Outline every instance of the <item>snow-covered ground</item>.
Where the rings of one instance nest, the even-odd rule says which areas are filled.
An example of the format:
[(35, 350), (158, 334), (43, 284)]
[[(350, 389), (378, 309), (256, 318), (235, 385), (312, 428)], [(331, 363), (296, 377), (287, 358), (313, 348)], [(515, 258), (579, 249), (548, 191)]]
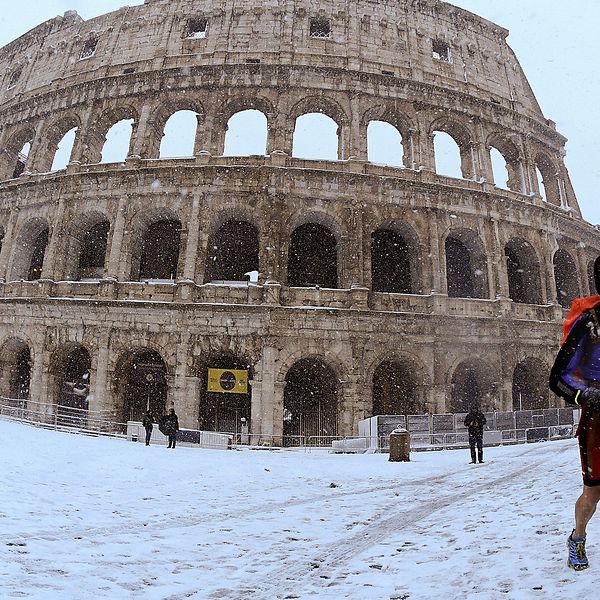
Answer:
[(87, 438), (0, 421), (0, 597), (9, 598), (94, 599), (98, 598), (271, 600), (280, 599), (376, 600), (399, 599), (550, 599), (597, 598), (600, 575), (600, 515), (588, 527), (588, 553), (592, 567), (579, 574), (566, 568), (566, 538), (572, 526), (573, 503), (581, 488), (576, 440), (486, 449), (486, 464), (468, 465), (468, 450), (413, 454), (411, 463), (388, 463), (386, 455), (334, 455), (318, 452), (222, 451), (150, 446), (118, 440)]

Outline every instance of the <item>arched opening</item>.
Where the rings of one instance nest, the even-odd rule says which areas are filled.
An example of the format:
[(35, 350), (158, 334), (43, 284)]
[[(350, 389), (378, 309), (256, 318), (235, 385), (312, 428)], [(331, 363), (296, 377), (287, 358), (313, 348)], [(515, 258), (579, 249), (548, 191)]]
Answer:
[(138, 280), (175, 280), (177, 276), (177, 269), (178, 265), (181, 227), (181, 221), (173, 219), (163, 219), (152, 223), (147, 228), (142, 243)]
[(512, 385), (513, 410), (528, 410), (549, 408), (549, 399), (548, 386), (549, 370), (546, 365), (537, 359), (527, 358), (516, 365), (513, 372)]
[(504, 189), (509, 189), (509, 183), (510, 177), (507, 162), (501, 152), (494, 147), (490, 147), (490, 156), (492, 167), (494, 182), (496, 187)]
[(291, 235), (288, 257), (288, 286), (293, 287), (307, 287), (318, 286), (326, 288), (337, 288), (337, 241), (333, 233), (325, 227), (316, 223), (307, 223), (296, 228)]
[(268, 128), (267, 116), (260, 111), (255, 109), (249, 109), (235, 113), (228, 121), (226, 131), (223, 156), (237, 156), (266, 155)]
[(78, 129), (77, 127), (73, 127), (63, 135), (57, 146), (53, 159), (51, 167), (51, 171), (61, 170), (66, 168), (70, 161), (75, 139)]
[(41, 279), (45, 253), (48, 244), (49, 234), (48, 228), (44, 228), (34, 240), (32, 250), (27, 277), (28, 282)]
[[(15, 400), (25, 400), (29, 398), (32, 360), (30, 350), (27, 344), (21, 340), (13, 338), (5, 343), (0, 352), (0, 395)], [(22, 403), (17, 404), (22, 406)]]
[(211, 356), (200, 368), (200, 396), (199, 419), (199, 429), (205, 431), (214, 431), (227, 432), (236, 434), (240, 432), (242, 423), (251, 424), (251, 390), (249, 385), (246, 392), (238, 393), (231, 391), (209, 391), (208, 376), (208, 369), (225, 369), (247, 371), (248, 381), (252, 380), (252, 371), (251, 366), (245, 359), (232, 355), (224, 353)]
[(507, 263), (507, 270), (509, 289), (509, 297), (516, 303), (541, 304), (541, 290), (540, 271), (539, 264), (534, 249), (528, 242), (518, 239), (512, 239), (505, 247), (504, 251)]
[(396, 361), (384, 361), (377, 368), (373, 376), (373, 415), (398, 415), (421, 414), (425, 413), (422, 391), (422, 382), (417, 381), (416, 373), (413, 365)]
[(401, 234), (391, 229), (378, 229), (371, 234), (371, 254), (372, 288), (374, 292), (407, 293), (415, 293), (413, 284), (415, 278), (411, 266), (411, 251), (409, 245)]
[(570, 254), (566, 251), (559, 248), (554, 255), (553, 263), (557, 294), (557, 303), (567, 310), (571, 305), (574, 299), (580, 296), (579, 286), (575, 262)]
[(468, 230), (464, 230), (450, 233), (446, 239), (445, 244), (446, 270), (448, 296), (456, 298), (485, 298), (489, 296), (487, 277), (487, 269), (486, 258), (483, 245), (476, 233)]
[(59, 407), (59, 415), (74, 417), (79, 410), (88, 410), (88, 398), (90, 386), (91, 360), (86, 348), (82, 346), (76, 346), (64, 351), (56, 358), (56, 362), (52, 370), (56, 382), (58, 394), (57, 403)]
[(316, 357), (303, 359), (295, 363), (288, 372), (285, 379), (283, 418), (284, 445), (294, 445), (297, 436), (337, 436), (338, 422), (338, 377), (331, 367), (321, 359)]
[(195, 142), (198, 122), (198, 114), (190, 110), (181, 110), (172, 114), (168, 119), (165, 124), (158, 157), (163, 158), (193, 157), (194, 155)]
[(246, 274), (253, 271), (259, 271), (259, 246), (258, 231), (254, 225), (246, 221), (230, 220), (222, 224), (210, 238), (209, 243), (208, 259), (205, 272), (205, 282), (218, 281), (248, 281)]
[(23, 145), (18, 153), (16, 163), (13, 171), (12, 178), (17, 178), (25, 171), (28, 158), (31, 149), (32, 141), (26, 141)]
[(544, 154), (538, 154), (535, 159), (536, 175), (540, 194), (543, 200), (556, 206), (561, 206), (561, 196), (558, 179), (559, 176), (557, 168), (549, 157)]
[(469, 411), (472, 406), (476, 406), (483, 410), (496, 410), (493, 396), (494, 386), (493, 373), (489, 366), (478, 360), (465, 360), (457, 366), (452, 376), (451, 385), (450, 412), (455, 413), (464, 413)]
[(315, 112), (302, 115), (296, 119), (293, 137), (293, 143), (292, 156), (298, 158), (335, 161), (339, 159), (339, 151), (338, 124), (330, 117), (324, 114)]
[(141, 421), (144, 413), (148, 410), (152, 411), (155, 416), (162, 416), (166, 411), (166, 404), (168, 389), (166, 366), (161, 356), (156, 351), (148, 349), (136, 349), (127, 355), (121, 362), (115, 373), (115, 377), (123, 408), (122, 417), (122, 422), (133, 421)]
[(378, 164), (395, 167), (402, 168), (404, 151), (402, 141), (402, 137), (398, 129), (389, 123), (384, 121), (373, 120), (369, 122), (367, 129), (367, 139), (368, 161)]
[(133, 128), (134, 119), (122, 119), (110, 127), (106, 134), (105, 141), (101, 153), (101, 163), (116, 163), (125, 161), (129, 153), (129, 150)]
[(79, 257), (78, 280), (92, 279), (100, 279), (103, 277), (108, 235), (110, 228), (110, 223), (105, 220), (96, 224), (85, 234), (81, 243), (81, 247)]
[(455, 178), (463, 178), (463, 174), (461, 152), (459, 145), (451, 135), (443, 131), (434, 131), (433, 136), (435, 163), (435, 172), (439, 175)]

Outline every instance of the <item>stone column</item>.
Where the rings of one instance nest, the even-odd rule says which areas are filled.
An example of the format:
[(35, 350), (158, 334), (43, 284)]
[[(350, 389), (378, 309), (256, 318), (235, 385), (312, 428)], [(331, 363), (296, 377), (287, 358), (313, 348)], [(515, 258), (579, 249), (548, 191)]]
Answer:
[(283, 429), (284, 397), (285, 381), (275, 381), (273, 385), (272, 416), (273, 414), (273, 436), (275, 436), (274, 444), (282, 444)]
[(585, 244), (581, 241), (577, 246), (576, 255), (578, 270), (578, 277), (580, 293), (581, 296), (586, 296), (596, 294), (596, 290), (591, 290), (588, 275), (586, 258), (585, 253)]
[(293, 143), (293, 124), (288, 123), (288, 115), (282, 110), (269, 114), (268, 125), (267, 154), (271, 155), (272, 153), (276, 152), (291, 156)]
[(493, 260), (492, 269), (495, 275), (495, 294), (496, 298), (500, 299), (509, 297), (509, 284), (506, 258), (500, 242), (500, 237), (497, 219), (491, 219), (491, 234), (493, 254)]
[(57, 250), (63, 239), (65, 203), (64, 196), (60, 196), (59, 203), (53, 219), (49, 241), (44, 255), (41, 279), (55, 280), (60, 278), (61, 274), (57, 272)]
[(33, 365), (31, 373), (29, 398), (34, 404), (30, 407), (38, 412), (42, 421), (50, 422), (53, 417), (53, 399), (49, 396), (48, 383), (48, 368), (49, 356), (43, 351), (45, 337), (45, 333), (38, 336), (37, 342), (34, 347), (36, 348), (33, 357)]
[(275, 400), (275, 363), (277, 356), (277, 349), (266, 344), (262, 350), (262, 357), (252, 382), (251, 407), (251, 432), (254, 436), (253, 440), (262, 439), (269, 440), (275, 435), (281, 435), (280, 431), (276, 433), (274, 398)]
[(92, 134), (90, 125), (93, 125), (93, 118), (95, 115), (94, 107), (90, 105), (85, 111), (81, 120), (81, 124), (77, 131), (73, 147), (71, 153), (69, 164), (79, 164), (89, 162), (89, 158), (86, 154), (88, 140), (88, 136)]
[(543, 283), (546, 294), (546, 304), (557, 304), (557, 290), (552, 257), (558, 248), (558, 244), (554, 235), (548, 234), (548, 254), (542, 257), (541, 273), (545, 280)]
[(18, 217), (18, 209), (12, 209), (10, 215), (9, 220), (2, 243), (2, 247), (0, 251), (0, 283), (9, 280), (9, 259), (14, 247), (14, 240), (15, 228)]
[(359, 99), (353, 97), (351, 107), (352, 113), (351, 122), (349, 125), (349, 146), (347, 154), (348, 158), (359, 160), (368, 161), (368, 155), (367, 128), (361, 125), (361, 113)]
[(44, 139), (43, 132), (47, 121), (43, 118), (38, 121), (28, 157), (25, 166), (25, 172), (37, 172), (43, 163), (45, 157), (44, 155), (47, 151), (47, 140)]
[(188, 381), (187, 372), (187, 364), (189, 352), (189, 346), (190, 334), (186, 332), (181, 334), (180, 340), (177, 345), (175, 374), (174, 383), (174, 392), (172, 396), (175, 410), (179, 417), (180, 425), (182, 428), (195, 429), (198, 425), (198, 416), (199, 404), (194, 394), (190, 395), (189, 384), (194, 382)]
[(133, 124), (132, 132), (128, 157), (150, 158), (148, 152), (152, 144), (152, 140), (148, 137), (152, 132), (153, 125), (150, 121), (153, 106), (147, 103), (142, 106), (138, 121)]
[(201, 193), (194, 193), (193, 197), (191, 213), (188, 222), (188, 231), (183, 272), (183, 280), (194, 281), (196, 270), (197, 257), (199, 241), (199, 218), (201, 198)]
[(96, 367), (95, 371), (92, 375), (91, 392), (89, 398), (89, 412), (107, 411), (112, 410), (113, 406), (108, 396), (108, 376), (109, 356), (110, 330), (104, 330), (100, 333), (96, 361)]
[(431, 256), (431, 293), (447, 293), (446, 286), (441, 273), (441, 265), (440, 246), (439, 233), (437, 219), (437, 215), (435, 211), (430, 211), (428, 220), (429, 228), (429, 245)]
[(127, 198), (123, 195), (119, 200), (116, 215), (112, 227), (112, 233), (108, 250), (108, 259), (106, 269), (106, 278), (111, 279), (118, 280), (122, 273), (119, 267), (121, 262), (122, 245), (124, 233), (126, 212), (126, 206)]

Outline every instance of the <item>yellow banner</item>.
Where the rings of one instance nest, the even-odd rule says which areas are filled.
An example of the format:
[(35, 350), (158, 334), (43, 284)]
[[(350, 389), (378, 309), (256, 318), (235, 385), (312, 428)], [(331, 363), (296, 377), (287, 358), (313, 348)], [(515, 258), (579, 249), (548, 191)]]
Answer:
[(233, 393), (244, 394), (248, 391), (248, 370), (219, 369), (208, 368), (208, 381), (207, 392)]

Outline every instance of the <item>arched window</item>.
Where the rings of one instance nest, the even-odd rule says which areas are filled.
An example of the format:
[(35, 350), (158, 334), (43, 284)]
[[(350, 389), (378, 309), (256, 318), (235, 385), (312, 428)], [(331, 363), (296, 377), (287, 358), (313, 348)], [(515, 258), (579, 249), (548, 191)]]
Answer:
[(246, 274), (255, 271), (259, 271), (259, 248), (258, 231), (254, 225), (245, 221), (229, 220), (220, 226), (209, 241), (208, 261), (205, 273), (205, 281), (248, 281)]
[(459, 145), (452, 136), (445, 132), (441, 131), (434, 131), (435, 170), (437, 174), (454, 178), (463, 178), (461, 153)]
[(448, 296), (458, 298), (489, 298), (489, 292), (487, 280), (487, 263), (483, 245), (476, 233), (468, 230), (461, 230), (449, 234), (445, 242), (446, 270)]
[(81, 243), (81, 247), (79, 259), (78, 279), (99, 279), (103, 277), (107, 245), (108, 234), (111, 224), (107, 221), (101, 221), (92, 227), (86, 234)]
[(59, 358), (54, 372), (58, 384), (59, 394), (58, 402), (59, 406), (59, 414), (67, 418), (76, 416), (77, 412), (66, 410), (60, 410), (60, 408), (86, 410), (88, 409), (88, 398), (90, 386), (91, 360), (89, 353), (84, 346), (76, 346)]
[(194, 157), (194, 151), (198, 120), (198, 116), (196, 112), (188, 110), (181, 110), (172, 114), (166, 122), (160, 146), (159, 157), (163, 158)]
[(41, 278), (45, 252), (48, 244), (49, 232), (47, 228), (38, 235), (33, 244), (33, 248), (27, 279), (30, 281), (38, 280)]
[(318, 286), (326, 288), (337, 288), (337, 241), (332, 232), (324, 226), (314, 223), (307, 223), (296, 228), (292, 233), (288, 257), (288, 285), (292, 287), (307, 287)]
[(175, 280), (177, 276), (177, 270), (179, 255), (181, 224), (180, 220), (165, 219), (153, 222), (149, 225), (143, 238), (139, 274), (139, 280)]
[(557, 303), (567, 310), (571, 305), (574, 299), (580, 295), (576, 266), (574, 260), (568, 252), (562, 249), (558, 249), (554, 256), (553, 263), (557, 294)]
[(268, 128), (267, 118), (260, 110), (250, 109), (235, 113), (228, 121), (227, 126), (223, 156), (241, 156), (262, 155), (266, 155)]
[(60, 170), (66, 168), (70, 161), (75, 139), (78, 129), (77, 127), (73, 127), (63, 136), (58, 144), (53, 160), (51, 168), (51, 171)]
[(409, 246), (403, 237), (394, 230), (386, 229), (380, 229), (372, 233), (371, 240), (372, 290), (376, 292), (407, 293), (413, 293), (413, 275), (411, 271), (411, 259)]
[(483, 410), (495, 410), (494, 385), (494, 373), (490, 366), (478, 359), (470, 359), (462, 362), (457, 366), (452, 376), (451, 385), (450, 412), (461, 413), (468, 412), (472, 406), (476, 406)]
[(539, 264), (534, 249), (528, 242), (518, 239), (512, 239), (505, 247), (505, 251), (509, 289), (509, 296), (515, 303), (541, 304), (541, 285)]
[(283, 417), (284, 444), (291, 445), (297, 444), (300, 435), (302, 439), (307, 436), (337, 436), (338, 406), (338, 377), (331, 367), (319, 358), (308, 358), (296, 362), (289, 370), (285, 379)]
[(32, 142), (28, 141), (23, 145), (21, 149), (18, 153), (17, 162), (16, 162), (12, 176), (13, 178), (17, 178), (25, 171), (26, 165), (30, 151)]
[(540, 361), (536, 359), (528, 358), (517, 364), (513, 372), (512, 385), (512, 390), (513, 410), (528, 410), (549, 408), (549, 398), (548, 387), (549, 369)]
[(105, 142), (102, 148), (101, 157), (101, 163), (112, 163), (123, 162), (128, 156), (132, 133), (134, 120), (132, 119), (123, 119), (112, 125), (106, 134)]
[(373, 163), (402, 168), (404, 151), (402, 143), (402, 137), (398, 129), (387, 122), (374, 120), (369, 122), (367, 129), (368, 155), (368, 160)]
[(321, 113), (308, 113), (297, 117), (293, 137), (293, 146), (292, 155), (293, 157), (317, 160), (327, 160), (334, 161), (339, 159), (339, 150), (338, 125), (333, 119), (326, 115)]
[(504, 157), (500, 151), (494, 147), (490, 147), (490, 157), (492, 165), (494, 183), (496, 187), (504, 189), (509, 189), (508, 180), (509, 182), (509, 175), (507, 163)]

